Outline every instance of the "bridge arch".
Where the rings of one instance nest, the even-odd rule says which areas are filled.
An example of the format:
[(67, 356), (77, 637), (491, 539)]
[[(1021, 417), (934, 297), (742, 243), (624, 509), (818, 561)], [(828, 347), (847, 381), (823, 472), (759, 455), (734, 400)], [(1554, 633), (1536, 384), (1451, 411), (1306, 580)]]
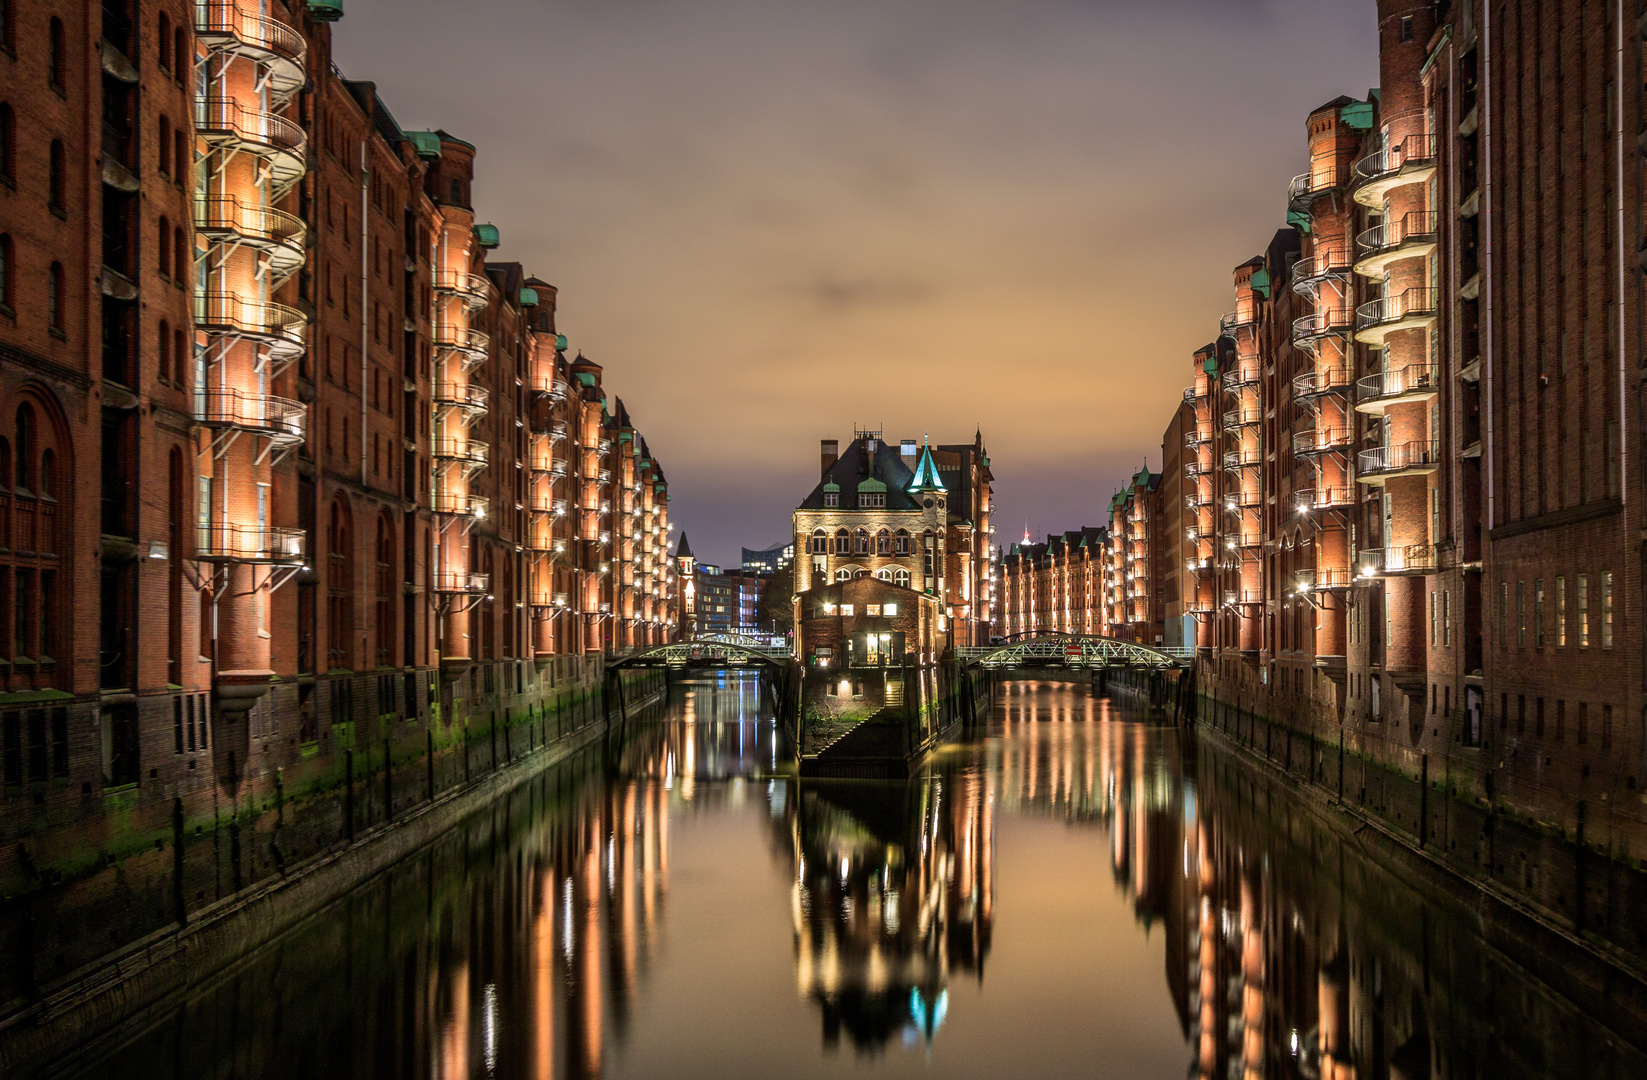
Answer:
[(1168, 651), (1117, 638), (1056, 632), (1043, 632), (1030, 635), (1021, 635), (1000, 645), (957, 649), (959, 658), (964, 664), (991, 670), (1042, 668), (1173, 670), (1191, 667), (1194, 650), (1184, 649)]

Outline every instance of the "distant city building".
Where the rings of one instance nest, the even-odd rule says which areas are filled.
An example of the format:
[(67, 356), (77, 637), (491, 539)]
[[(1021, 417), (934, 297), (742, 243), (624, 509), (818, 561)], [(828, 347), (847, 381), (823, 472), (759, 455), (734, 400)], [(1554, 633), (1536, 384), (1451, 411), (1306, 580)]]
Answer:
[(991, 472), (981, 433), (969, 444), (930, 447), (906, 439), (895, 449), (882, 440), (880, 431), (858, 431), (843, 455), (834, 439), (821, 441), (821, 480), (794, 513), (795, 549), (801, 559), (795, 583), (797, 593), (859, 577), (873, 577), (933, 598), (939, 602), (937, 631), (956, 645), (986, 644), (993, 619)]
[(794, 542), (787, 542), (765, 549), (742, 548), (742, 568), (746, 571), (759, 574), (771, 574), (788, 567), (792, 564), (795, 552)]
[(682, 637), (690, 637), (711, 634), (755, 634), (763, 581), (761, 576), (740, 570), (724, 571), (720, 565), (698, 562), (684, 533), (675, 551), (675, 567), (681, 583)]
[(1108, 613), (1103, 600), (1109, 577), (1109, 529), (1100, 525), (1049, 536), (1043, 543), (1014, 543), (1001, 559), (1000, 633), (1006, 636), (1053, 632), (1105, 635)]

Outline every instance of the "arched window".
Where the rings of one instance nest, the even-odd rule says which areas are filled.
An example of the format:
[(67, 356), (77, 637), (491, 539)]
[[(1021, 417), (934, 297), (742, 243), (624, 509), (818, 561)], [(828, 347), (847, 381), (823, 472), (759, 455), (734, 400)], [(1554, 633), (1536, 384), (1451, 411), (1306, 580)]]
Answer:
[(48, 326), (53, 330), (62, 333), (64, 328), (63, 297), (63, 271), (61, 263), (53, 262), (49, 268), (48, 285)]
[(9, 489), (11, 484), (11, 453), (9, 441), (0, 436), (0, 490)]
[(895, 585), (905, 588), (909, 588), (911, 577), (910, 573), (907, 569), (899, 568), (893, 571), (893, 581)]
[(173, 276), (175, 280), (182, 282), (187, 281), (190, 273), (190, 262), (189, 253), (185, 243), (183, 228), (179, 225), (173, 228)]
[(837, 581), (846, 581), (851, 579), (853, 575), (851, 570), (846, 568), (841, 568), (836, 571), (835, 577)]
[(835, 535), (835, 554), (845, 555), (850, 553), (850, 535), (845, 528), (839, 528)]
[(187, 364), (189, 355), (187, 349), (185, 331), (181, 328), (173, 330), (173, 381), (179, 388), (187, 385)]
[(37, 494), (44, 498), (51, 498), (54, 494), (54, 477), (56, 462), (55, 452), (48, 447), (42, 452), (37, 487)]
[(66, 181), (66, 153), (62, 140), (53, 140), (50, 145), (49, 158), (49, 180), (48, 193), (49, 207), (55, 210), (62, 211), (65, 205)]
[(14, 16), (12, 9), (12, 0), (0, 0), (0, 45), (15, 54)]
[(180, 126), (174, 133), (174, 148), (173, 155), (176, 179), (180, 184), (188, 180), (188, 171), (192, 168), (193, 162), (189, 154), (187, 132)]
[(875, 572), (875, 577), (880, 580), (887, 581), (891, 581), (893, 577), (892, 571), (888, 568), (883, 567)]
[(158, 253), (157, 259), (159, 272), (162, 277), (169, 277), (171, 270), (171, 230), (170, 221), (167, 216), (163, 215), (159, 218)]
[(54, 16), (50, 22), (49, 41), (48, 74), (50, 84), (59, 91), (64, 90), (66, 77), (65, 71), (66, 55), (64, 25), (60, 18)]
[(899, 555), (906, 555), (910, 553), (910, 534), (905, 529), (899, 529), (896, 533), (894, 539), (895, 553)]
[(172, 359), (171, 353), (172, 339), (172, 334), (169, 322), (163, 318), (159, 323), (158, 334), (158, 376), (161, 381), (166, 382), (171, 381)]
[(344, 497), (340, 495), (333, 500), (328, 529), (328, 642), (330, 663), (336, 666), (348, 667), (353, 636), (353, 542), (349, 507)]
[(161, 70), (169, 72), (171, 68), (172, 46), (171, 27), (169, 17), (165, 12), (161, 12), (158, 17), (157, 32), (158, 54), (158, 65)]
[(8, 308), (14, 308), (12, 284), (13, 243), (9, 234), (0, 234), (0, 304)]
[(891, 535), (886, 529), (882, 529), (877, 533), (875, 549), (877, 555), (886, 556), (892, 554), (892, 544)]
[(866, 555), (870, 552), (870, 537), (866, 528), (860, 528), (856, 531), (855, 538), (855, 550), (857, 554)]
[(186, 27), (181, 24), (173, 31), (173, 57), (176, 70), (176, 76), (179, 81), (185, 81), (190, 73), (193, 58), (188, 49), (188, 40)]
[(9, 103), (0, 103), (0, 178), (15, 185), (16, 173), (16, 157), (15, 114)]
[(395, 566), (394, 547), (394, 528), (387, 515), (383, 514), (378, 518), (376, 545), (376, 633), (377, 661), (380, 666), (391, 664), (395, 631), (394, 602)]
[(818, 528), (811, 534), (810, 552), (814, 554), (827, 554), (828, 548), (828, 537), (824, 529)]
[(169, 176), (171, 172), (171, 164), (173, 149), (173, 134), (170, 121), (167, 116), (163, 115), (159, 119), (159, 135), (157, 151), (158, 161), (157, 167), (160, 174)]
[(37, 449), (37, 439), (36, 422), (33, 407), (26, 402), (18, 407), (16, 414), (15, 439), (16, 453), (16, 487), (31, 490), (34, 486), (33, 459)]

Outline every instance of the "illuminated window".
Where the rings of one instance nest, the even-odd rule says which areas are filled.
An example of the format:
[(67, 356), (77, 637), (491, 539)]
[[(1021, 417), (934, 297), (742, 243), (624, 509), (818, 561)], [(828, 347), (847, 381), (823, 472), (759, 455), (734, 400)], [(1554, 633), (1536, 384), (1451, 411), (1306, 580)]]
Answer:
[(866, 606), (866, 615), (871, 616), (881, 616), (881, 605), (870, 604)]
[(841, 616), (852, 616), (854, 613), (854, 605), (850, 604), (841, 604), (839, 608)]
[(895, 603), (889, 603), (882, 606), (882, 613), (888, 617), (893, 617), (897, 615), (899, 606)]

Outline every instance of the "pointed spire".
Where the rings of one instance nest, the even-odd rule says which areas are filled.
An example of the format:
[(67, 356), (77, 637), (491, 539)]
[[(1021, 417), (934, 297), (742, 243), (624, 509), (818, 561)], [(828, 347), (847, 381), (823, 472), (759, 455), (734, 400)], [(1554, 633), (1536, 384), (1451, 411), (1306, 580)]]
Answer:
[(939, 476), (938, 470), (932, 457), (929, 445), (923, 445), (922, 453), (914, 473), (914, 477), (908, 489), (910, 491), (931, 490), (946, 491)]

